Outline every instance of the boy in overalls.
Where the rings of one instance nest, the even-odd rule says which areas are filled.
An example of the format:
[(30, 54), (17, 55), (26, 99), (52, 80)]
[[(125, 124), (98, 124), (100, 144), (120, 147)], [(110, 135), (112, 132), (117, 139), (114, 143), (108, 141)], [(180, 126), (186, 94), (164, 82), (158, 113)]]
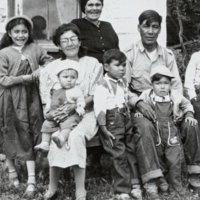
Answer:
[[(181, 155), (180, 136), (179, 129), (177, 124), (184, 119), (186, 123), (189, 123), (189, 125), (193, 126), (197, 124), (197, 122), (194, 118), (193, 113), (194, 113), (193, 108), (191, 104), (183, 95), (176, 91), (171, 89), (171, 81), (174, 77), (168, 68), (163, 65), (158, 65), (151, 70), (150, 77), (153, 89), (149, 89), (144, 91), (139, 98), (139, 102), (141, 100), (150, 105), (155, 112), (156, 118), (155, 127), (157, 134), (153, 136), (160, 164), (162, 170), (164, 175), (167, 175), (167, 179), (169, 186), (169, 192), (172, 194), (181, 193), (182, 189), (181, 178)], [(167, 186), (165, 179), (161, 178), (163, 185)]]
[(130, 194), (136, 199), (142, 199), (141, 188), (140, 190), (139, 180), (137, 176), (136, 160), (135, 156), (134, 141), (132, 130), (132, 126), (130, 116), (128, 105), (128, 100), (131, 105), (131, 98), (128, 93), (128, 83), (124, 77), (126, 70), (126, 56), (121, 51), (114, 49), (106, 51), (103, 57), (104, 68), (107, 73), (105, 75), (96, 89), (94, 97), (94, 108), (101, 131), (100, 137), (103, 146), (105, 150), (109, 155), (111, 159), (112, 165), (112, 176), (114, 183), (114, 190), (116, 199), (125, 200), (130, 200)]

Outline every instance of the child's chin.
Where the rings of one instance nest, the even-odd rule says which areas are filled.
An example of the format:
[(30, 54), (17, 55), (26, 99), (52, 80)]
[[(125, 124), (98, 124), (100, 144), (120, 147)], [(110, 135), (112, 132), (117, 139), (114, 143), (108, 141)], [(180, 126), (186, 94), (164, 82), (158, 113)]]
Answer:
[(164, 93), (161, 93), (157, 96), (164, 97), (168, 94)]
[(72, 87), (73, 86), (68, 86), (70, 87), (66, 86), (62, 88), (67, 89), (71, 89)]
[(25, 44), (25, 42), (19, 42), (14, 45), (21, 47), (19, 46), (24, 46)]
[(118, 79), (122, 79), (124, 77), (124, 73), (123, 75), (119, 75), (118, 78)]

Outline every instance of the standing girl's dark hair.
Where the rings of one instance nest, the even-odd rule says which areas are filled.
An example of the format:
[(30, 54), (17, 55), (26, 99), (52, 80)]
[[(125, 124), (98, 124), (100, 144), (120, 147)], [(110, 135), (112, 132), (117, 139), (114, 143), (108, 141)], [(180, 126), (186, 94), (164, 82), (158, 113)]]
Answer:
[(24, 24), (28, 30), (29, 34), (29, 36), (28, 40), (26, 44), (28, 44), (34, 42), (32, 36), (32, 28), (29, 22), (26, 20), (22, 18), (17, 18), (13, 20), (8, 23), (6, 27), (6, 32), (3, 36), (0, 43), (0, 50), (13, 44), (12, 38), (9, 35), (9, 31), (10, 33), (12, 29), (17, 25)]

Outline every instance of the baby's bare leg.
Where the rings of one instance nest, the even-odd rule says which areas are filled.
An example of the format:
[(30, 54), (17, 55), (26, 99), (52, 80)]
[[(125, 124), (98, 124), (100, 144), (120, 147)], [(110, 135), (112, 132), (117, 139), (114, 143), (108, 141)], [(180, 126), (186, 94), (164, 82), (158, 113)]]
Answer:
[(69, 135), (71, 131), (70, 129), (65, 129), (61, 131), (60, 134), (64, 139), (64, 141), (68, 141)]
[(53, 140), (56, 144), (58, 148), (62, 148), (65, 141), (66, 143), (67, 139), (68, 141), (69, 135), (71, 131), (70, 129), (64, 129), (59, 133), (57, 132), (52, 135), (52, 138)]
[(42, 136), (42, 142), (46, 142), (50, 143), (52, 133), (44, 133), (43, 131)]
[(42, 142), (38, 145), (35, 146), (34, 149), (37, 150), (41, 149), (47, 151), (49, 151), (49, 146), (51, 138), (52, 133), (47, 133), (43, 132), (42, 135)]

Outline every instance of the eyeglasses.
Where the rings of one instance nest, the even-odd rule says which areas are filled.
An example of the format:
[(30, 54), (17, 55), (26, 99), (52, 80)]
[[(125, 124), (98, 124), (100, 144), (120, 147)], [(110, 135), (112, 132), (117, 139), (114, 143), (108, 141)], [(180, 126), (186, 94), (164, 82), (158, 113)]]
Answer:
[(74, 36), (70, 38), (64, 38), (59, 41), (64, 44), (69, 44), (69, 42), (70, 40), (72, 44), (73, 43), (77, 42), (78, 38), (78, 36)]

